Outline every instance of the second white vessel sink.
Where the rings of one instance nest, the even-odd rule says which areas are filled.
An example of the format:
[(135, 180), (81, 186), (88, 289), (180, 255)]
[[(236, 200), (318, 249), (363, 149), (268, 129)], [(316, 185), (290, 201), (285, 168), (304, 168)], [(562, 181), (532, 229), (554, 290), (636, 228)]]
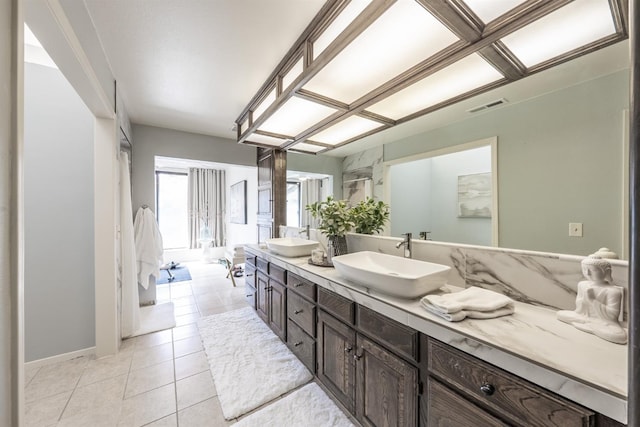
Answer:
[(366, 287), (391, 296), (415, 299), (438, 289), (447, 283), (448, 276), (451, 269), (449, 266), (374, 252), (364, 251), (333, 257), (332, 261), (335, 268), (343, 277)]
[(319, 242), (313, 240), (309, 240), (297, 238), (285, 237), (287, 238), (277, 238), (267, 239), (265, 242), (268, 248), (272, 251), (286, 257), (298, 257), (310, 255), (312, 250), (318, 246)]

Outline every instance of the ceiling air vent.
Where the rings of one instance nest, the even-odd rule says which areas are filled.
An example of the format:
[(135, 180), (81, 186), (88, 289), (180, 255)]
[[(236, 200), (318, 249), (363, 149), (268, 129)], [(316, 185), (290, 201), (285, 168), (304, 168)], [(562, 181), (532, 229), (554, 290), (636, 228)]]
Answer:
[(472, 108), (466, 111), (469, 113), (474, 113), (496, 107), (497, 106), (502, 105), (508, 103), (508, 102), (509, 101), (504, 98), (500, 98), (500, 99), (493, 101), (490, 102), (486, 104)]

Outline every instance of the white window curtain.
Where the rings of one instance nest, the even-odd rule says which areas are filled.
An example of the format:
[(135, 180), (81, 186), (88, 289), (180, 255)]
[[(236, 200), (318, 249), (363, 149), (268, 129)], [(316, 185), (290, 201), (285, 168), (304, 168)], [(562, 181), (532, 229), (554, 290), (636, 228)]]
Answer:
[(208, 245), (219, 246), (224, 246), (226, 242), (225, 227), (226, 196), (225, 189), (225, 171), (221, 170), (194, 168), (189, 168), (188, 176), (189, 184), (189, 232), (190, 248), (204, 247)]
[(308, 179), (304, 181), (301, 181), (300, 186), (301, 209), (300, 222), (301, 226), (309, 225), (313, 228), (317, 228), (317, 222), (305, 208), (307, 205), (324, 200), (323, 195), (323, 180), (317, 179)]

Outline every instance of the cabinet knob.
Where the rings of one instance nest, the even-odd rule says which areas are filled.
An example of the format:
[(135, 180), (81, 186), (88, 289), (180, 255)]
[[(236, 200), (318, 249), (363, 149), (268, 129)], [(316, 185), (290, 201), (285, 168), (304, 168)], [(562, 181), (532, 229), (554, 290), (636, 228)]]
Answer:
[(297, 347), (303, 344), (302, 342), (298, 342), (294, 343), (294, 346)]
[(483, 383), (480, 387), (481, 392), (487, 396), (489, 396), (493, 395), (495, 391), (495, 387), (493, 385), (486, 383), (484, 385)]
[(301, 309), (299, 310), (294, 310), (294, 314), (299, 314), (303, 312), (303, 310)]
[(363, 357), (364, 353), (364, 352), (359, 355), (356, 352), (353, 356), (354, 360), (358, 361)]
[(344, 350), (346, 353), (350, 353), (348, 352), (352, 351), (352, 347), (350, 346), (348, 346), (344, 348)]

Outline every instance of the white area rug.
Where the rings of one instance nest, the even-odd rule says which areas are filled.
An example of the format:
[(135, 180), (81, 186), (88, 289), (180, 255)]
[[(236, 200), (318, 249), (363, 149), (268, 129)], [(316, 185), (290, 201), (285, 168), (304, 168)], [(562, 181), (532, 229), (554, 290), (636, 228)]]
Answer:
[(309, 371), (257, 315), (251, 307), (241, 309), (202, 318), (198, 322), (199, 331), (205, 349), (223, 413), (227, 420), (236, 418), (311, 380), (312, 376)]
[(132, 336), (137, 336), (172, 328), (176, 326), (173, 302), (164, 303), (140, 307), (140, 326)]
[(347, 417), (316, 383), (311, 383), (283, 398), (250, 415), (232, 426), (237, 427), (291, 427), (295, 426), (316, 427), (343, 427), (354, 426)]

